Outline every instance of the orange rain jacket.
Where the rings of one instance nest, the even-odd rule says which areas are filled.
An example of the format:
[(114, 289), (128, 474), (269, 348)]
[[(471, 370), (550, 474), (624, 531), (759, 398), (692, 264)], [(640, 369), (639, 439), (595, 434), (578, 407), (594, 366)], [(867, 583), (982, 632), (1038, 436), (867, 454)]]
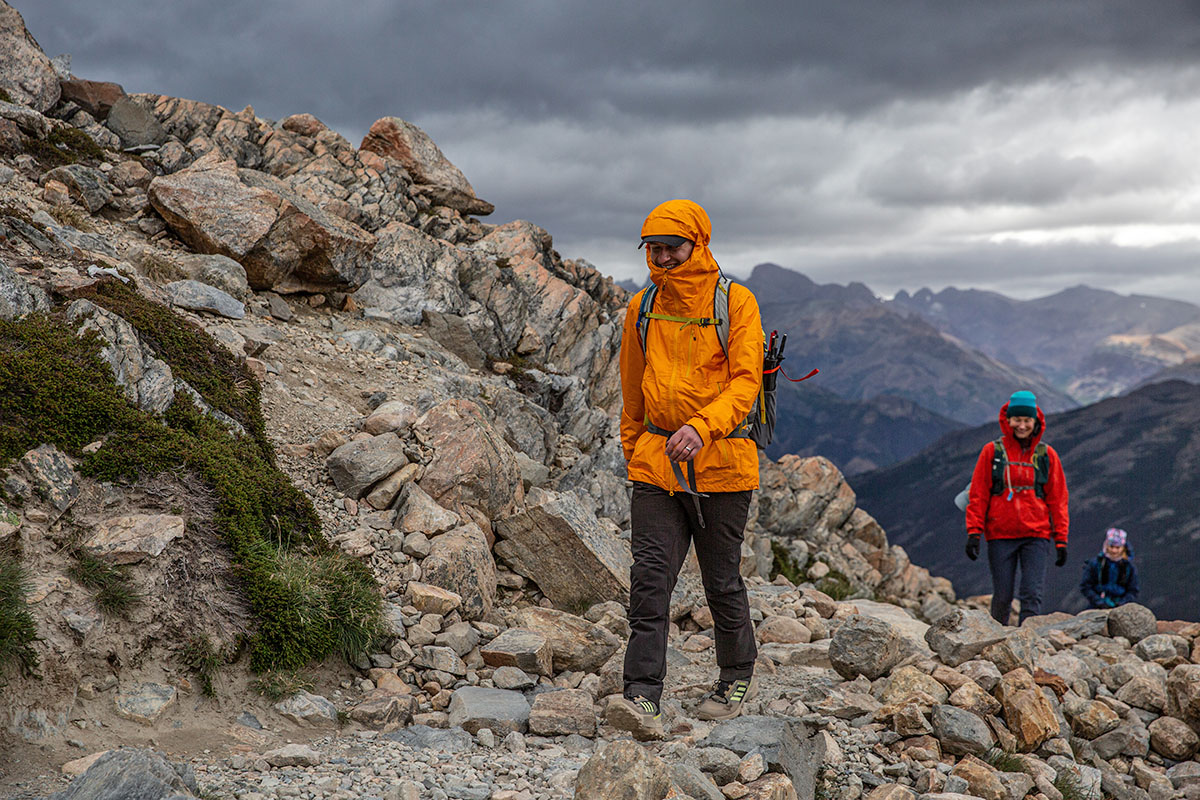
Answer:
[[(728, 360), (713, 327), (650, 319), (644, 355), (637, 335), (637, 319), (643, 292), (632, 297), (625, 318), (620, 360), (623, 399), (621, 437), (630, 480), (649, 483), (672, 492), (680, 487), (665, 452), (666, 437), (648, 432), (645, 421), (672, 432), (687, 424), (695, 429), (704, 443), (694, 461), (697, 489), (703, 493), (751, 490), (759, 487), (757, 447), (750, 438), (723, 439), (744, 420), (759, 393), (762, 379), (763, 333), (757, 300), (745, 286), (732, 284), (729, 302), (730, 323)], [(658, 286), (654, 312), (678, 317), (711, 318), (719, 269), (708, 248), (712, 230), (708, 216), (698, 204), (687, 200), (668, 200), (649, 214), (640, 235), (678, 235), (695, 242), (689, 260), (669, 270), (658, 267), (647, 257), (652, 282)]]
[[(1056, 544), (1067, 545), (1069, 533), (1069, 496), (1061, 461), (1056, 451), (1048, 445), (1049, 471), (1044, 490), (1045, 498), (1038, 498), (1032, 488), (1014, 491), (1010, 501), (1007, 490), (999, 495), (992, 495), (992, 464), (996, 443), (990, 442), (983, 446), (973, 472), (966, 518), (968, 535), (982, 533), (987, 540), (1033, 537), (1052, 539)], [(1031, 462), (1035, 449), (1045, 430), (1045, 416), (1038, 407), (1035, 427), (1028, 448), (1023, 448), (1013, 433), (1007, 415), (1008, 403), (1001, 408), (999, 419), (1008, 465), (1007, 484), (1016, 487), (1032, 487), (1035, 482), (1035, 468), (1031, 466), (1015, 466), (1014, 462)]]

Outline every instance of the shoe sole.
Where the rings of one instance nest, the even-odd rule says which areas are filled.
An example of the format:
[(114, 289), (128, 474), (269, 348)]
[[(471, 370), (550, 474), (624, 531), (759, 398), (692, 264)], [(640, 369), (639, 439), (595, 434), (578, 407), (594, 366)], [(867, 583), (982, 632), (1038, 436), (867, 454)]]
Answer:
[(606, 720), (612, 727), (632, 733), (639, 740), (663, 738), (664, 734), (661, 724), (647, 723), (642, 716), (627, 706), (619, 702), (611, 705), (606, 711)]

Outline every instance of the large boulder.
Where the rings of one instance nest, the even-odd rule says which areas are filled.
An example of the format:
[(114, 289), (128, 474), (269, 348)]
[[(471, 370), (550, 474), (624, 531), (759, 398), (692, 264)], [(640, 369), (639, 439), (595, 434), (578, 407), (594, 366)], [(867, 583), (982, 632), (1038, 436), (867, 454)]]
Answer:
[(1154, 751), (1167, 758), (1177, 761), (1184, 761), (1192, 756), (1200, 745), (1197, 733), (1183, 721), (1172, 717), (1160, 717), (1149, 724), (1150, 745)]
[(1117, 607), (1108, 613), (1108, 629), (1109, 635), (1114, 637), (1121, 636), (1136, 644), (1142, 639), (1157, 633), (1157, 620), (1152, 610), (1134, 602)]
[(425, 311), (449, 314), (461, 314), (467, 311), (469, 301), (460, 284), (459, 275), (468, 259), (466, 254), (404, 223), (394, 221), (376, 232), (377, 242), (372, 252), (368, 278), (354, 296), (358, 304), (384, 313), (397, 323), (408, 325), (420, 325)]
[(155, 115), (126, 95), (114, 101), (105, 118), (105, 126), (120, 139), (122, 147), (131, 148), (164, 144), (167, 138), (167, 133)]
[(575, 800), (614, 800), (618, 798), (637, 798), (641, 800), (663, 800), (671, 790), (671, 774), (667, 765), (636, 742), (625, 739), (612, 742), (598, 752), (579, 770), (574, 796)]
[(417, 421), (414, 431), (420, 441), (434, 449), (434, 455), (419, 483), (420, 487), (440, 505), (476, 521), (482, 530), (491, 532), (493, 520), (510, 515), (523, 498), (519, 465), (511, 449), (473, 402), (454, 398), (431, 409)]
[(338, 489), (349, 497), (356, 499), (363, 495), (372, 485), (394, 473), (409, 462), (404, 450), (404, 442), (389, 431), (370, 438), (348, 442), (335, 449), (326, 460), (326, 468)]
[(553, 655), (553, 668), (554, 672), (571, 671), (595, 672), (620, 648), (620, 640), (608, 630), (583, 618), (558, 610), (532, 606), (521, 609), (513, 615), (518, 626), (540, 633), (549, 642)]
[(112, 201), (114, 194), (113, 186), (100, 170), (80, 164), (70, 164), (48, 171), (45, 176), (46, 181), (56, 180), (67, 186), (71, 197), (79, 202), (91, 213), (95, 213)]
[(628, 601), (631, 560), (627, 545), (597, 522), (595, 515), (588, 513), (573, 492), (562, 494), (535, 488), (530, 491), (525, 510), (496, 522), (497, 542), (496, 551), (516, 572), (535, 582), (541, 591), (558, 607), (567, 608), (592, 605), (607, 600)]
[(946, 665), (957, 666), (980, 655), (986, 648), (1005, 639), (1006, 630), (988, 614), (978, 610), (967, 610), (959, 608), (942, 617), (926, 632), (925, 639), (931, 648)]
[(1053, 708), (1030, 673), (1023, 668), (1018, 668), (1002, 676), (995, 692), (1004, 708), (1005, 719), (1009, 728), (1016, 737), (1019, 748), (1025, 752), (1032, 751), (1048, 739), (1059, 734), (1059, 724)]
[(6, 2), (0, 0), (0, 87), (16, 102), (30, 107), (40, 112), (47, 112), (57, 103), (61, 95), (58, 75), (50, 61), (26, 27), (20, 13)]
[(1175, 667), (1167, 677), (1167, 706), (1168, 714), (1184, 721), (1200, 733), (1200, 665), (1192, 664), (1184, 664)]
[(411, 123), (396, 117), (386, 117), (375, 121), (362, 141), (359, 149), (397, 160), (407, 170), (417, 184), (429, 187), (426, 194), (433, 203), (455, 209), (463, 213), (483, 216), (494, 212), (494, 205), (478, 198), (463, 173), (447, 159), (439, 148), (425, 132)]
[(904, 655), (900, 638), (890, 624), (876, 618), (859, 615), (851, 615), (845, 619), (833, 635), (829, 650), (829, 659), (837, 673), (848, 680), (863, 675), (872, 680), (887, 674)]
[(185, 170), (155, 178), (149, 186), (149, 200), (170, 227), (197, 252), (225, 255), (241, 263), (251, 286), (258, 290), (270, 289), (281, 292), (342, 290), (358, 288), (366, 279), (375, 237), (352, 223), (319, 209), (278, 178), (254, 170), (238, 168), (236, 162), (205, 155)]
[(504, 734), (513, 731), (523, 732), (528, 726), (531, 705), (519, 691), (467, 686), (454, 691), (448, 710), (450, 725), (460, 727), (473, 734), (486, 727), (495, 733)]
[(991, 730), (983, 719), (972, 712), (949, 705), (934, 706), (931, 718), (934, 735), (940, 742), (942, 749), (949, 753), (961, 755), (970, 754), (979, 755), (985, 753), (995, 745), (995, 738)]
[(495, 604), (497, 585), (495, 564), (486, 537), (477, 526), (468, 523), (434, 538), (428, 555), (422, 563), (423, 581), (457, 594), (463, 600), (459, 610), (464, 618), (470, 620), (480, 619), (489, 615)]
[(92, 764), (84, 774), (71, 783), (69, 787), (50, 796), (50, 800), (98, 800), (102, 798), (137, 798), (141, 800), (178, 800), (201, 795), (193, 770), (188, 766), (167, 761), (160, 753), (152, 750), (130, 749), (114, 749), (105, 753)]
[(102, 121), (106, 118), (114, 103), (126, 95), (122, 86), (116, 83), (74, 78), (60, 82), (61, 96), (62, 101), (72, 102), (82, 108), (95, 119)]

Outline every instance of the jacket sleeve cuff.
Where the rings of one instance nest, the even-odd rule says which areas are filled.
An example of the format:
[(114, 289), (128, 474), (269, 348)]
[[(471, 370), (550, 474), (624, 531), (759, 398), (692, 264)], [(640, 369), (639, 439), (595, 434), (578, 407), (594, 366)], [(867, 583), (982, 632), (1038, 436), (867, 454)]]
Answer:
[(710, 444), (712, 440), (711, 435), (711, 430), (704, 422), (697, 418), (693, 418), (685, 424), (695, 429), (704, 445)]

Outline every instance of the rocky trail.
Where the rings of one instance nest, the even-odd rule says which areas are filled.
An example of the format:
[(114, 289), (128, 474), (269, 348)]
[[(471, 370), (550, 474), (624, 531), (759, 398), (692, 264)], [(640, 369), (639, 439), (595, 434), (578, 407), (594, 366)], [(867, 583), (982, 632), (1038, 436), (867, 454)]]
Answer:
[(1018, 629), (995, 624), (983, 597), (962, 598), (893, 544), (826, 458), (764, 458), (742, 559), (759, 645), (760, 692), (740, 718), (715, 724), (691, 716), (715, 676), (712, 621), (692, 558), (673, 596), (664, 740), (639, 742), (605, 724), (605, 703), (618, 691), (628, 627), (628, 497), (617, 433), (617, 351), (627, 293), (585, 263), (561, 258), (547, 232), (530, 223), (485, 224), (490, 207), (420, 129), (396, 117), (381, 118), (357, 149), (307, 113), (273, 121), (192, 100), (140, 94), (74, 77), (41, 54), (15, 11), (0, 0), (0, 51), (23, 54), (0, 62), (0, 624), (12, 635), (0, 644), (0, 796), (15, 798), (332, 798), (526, 800), (564, 798), (917, 800), (1200, 797), (1200, 624), (1158, 619), (1145, 607), (1034, 617)]

